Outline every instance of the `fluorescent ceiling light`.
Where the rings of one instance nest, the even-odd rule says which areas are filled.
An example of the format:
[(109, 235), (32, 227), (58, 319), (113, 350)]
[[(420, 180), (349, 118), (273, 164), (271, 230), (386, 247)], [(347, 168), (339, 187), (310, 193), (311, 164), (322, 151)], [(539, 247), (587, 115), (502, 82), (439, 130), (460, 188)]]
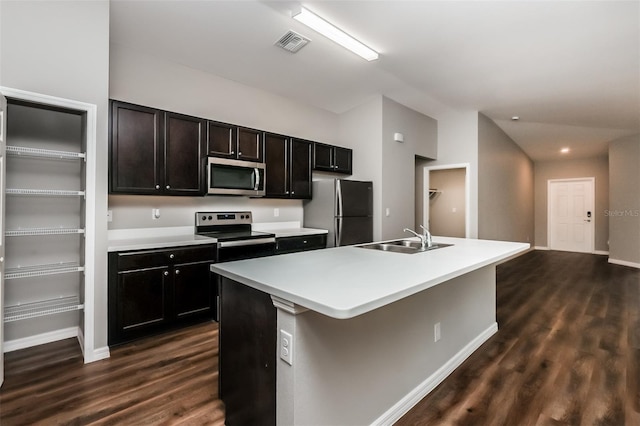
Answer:
[(356, 54), (369, 61), (375, 60), (379, 57), (378, 53), (363, 44), (325, 20), (311, 12), (301, 6), (299, 11), (293, 10), (292, 17), (300, 22)]

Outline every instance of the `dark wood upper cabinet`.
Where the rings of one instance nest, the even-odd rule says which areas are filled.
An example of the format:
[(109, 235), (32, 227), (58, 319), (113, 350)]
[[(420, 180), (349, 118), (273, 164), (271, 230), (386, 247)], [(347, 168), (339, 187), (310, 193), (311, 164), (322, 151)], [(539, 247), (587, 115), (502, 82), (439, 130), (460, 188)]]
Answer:
[(263, 154), (262, 143), (263, 132), (253, 129), (243, 128), (238, 128), (237, 147), (237, 159), (240, 160), (259, 162), (263, 162)]
[(347, 174), (352, 174), (352, 151), (351, 149), (320, 143), (314, 143), (313, 170), (324, 171)]
[(311, 164), (312, 142), (287, 137), (280, 135), (265, 133), (264, 139), (265, 149), (266, 177), (266, 197), (305, 199), (311, 198)]
[(311, 181), (312, 183), (312, 150), (313, 142), (292, 138), (290, 141), (290, 185), (292, 198), (307, 199), (312, 198)]
[(237, 126), (212, 121), (208, 121), (208, 142), (207, 155), (225, 158), (235, 158), (235, 149), (237, 130)]
[(205, 194), (204, 170), (206, 120), (117, 101), (111, 101), (110, 148), (110, 193), (149, 195), (201, 195)]
[(159, 174), (163, 167), (162, 144), (163, 135), (161, 129), (163, 125), (163, 112), (159, 110), (120, 102), (112, 101), (111, 106), (110, 145), (110, 192), (117, 193), (142, 194), (158, 194), (158, 188), (161, 178)]
[(207, 153), (211, 156), (257, 162), (263, 162), (263, 149), (262, 132), (258, 130), (241, 127), (219, 122), (208, 121), (208, 142)]
[(164, 173), (164, 193), (168, 195), (200, 195), (204, 193), (204, 162), (203, 162), (205, 146), (206, 121), (198, 118), (167, 112), (165, 116)]

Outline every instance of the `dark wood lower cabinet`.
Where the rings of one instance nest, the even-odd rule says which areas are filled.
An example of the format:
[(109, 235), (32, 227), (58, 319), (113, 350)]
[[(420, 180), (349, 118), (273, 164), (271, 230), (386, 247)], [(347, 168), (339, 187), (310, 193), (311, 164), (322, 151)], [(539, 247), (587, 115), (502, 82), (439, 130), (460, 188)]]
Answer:
[(210, 265), (215, 262), (216, 250), (215, 245), (194, 246), (196, 247), (153, 250), (141, 250), (109, 253), (108, 306), (108, 345), (115, 345), (199, 321), (214, 319), (216, 315), (216, 283), (209, 269)]
[(220, 325), (219, 394), (225, 405), (225, 424), (229, 426), (242, 425), (276, 425), (276, 373), (277, 319), (276, 310), (268, 294), (220, 276)]

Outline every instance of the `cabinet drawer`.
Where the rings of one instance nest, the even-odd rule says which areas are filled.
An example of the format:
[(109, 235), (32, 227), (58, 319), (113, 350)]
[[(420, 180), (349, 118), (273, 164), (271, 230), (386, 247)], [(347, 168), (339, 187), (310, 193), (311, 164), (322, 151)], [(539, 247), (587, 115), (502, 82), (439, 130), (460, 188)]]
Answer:
[(308, 250), (318, 249), (326, 247), (326, 234), (321, 234), (319, 235), (312, 235), (278, 238), (277, 241), (277, 253), (284, 253)]
[(216, 245), (206, 245), (195, 248), (184, 248), (161, 250), (150, 250), (118, 253), (118, 270), (122, 270), (146, 268), (156, 267), (171, 264), (204, 261), (210, 260), (212, 263), (216, 256)]

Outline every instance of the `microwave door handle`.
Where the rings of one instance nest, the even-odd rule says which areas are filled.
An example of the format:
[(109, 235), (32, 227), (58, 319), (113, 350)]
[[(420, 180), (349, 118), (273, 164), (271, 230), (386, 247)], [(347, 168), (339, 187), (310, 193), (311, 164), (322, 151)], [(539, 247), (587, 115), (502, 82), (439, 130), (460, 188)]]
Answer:
[(259, 190), (260, 184), (260, 175), (259, 170), (258, 168), (254, 168), (255, 178), (255, 183), (254, 190), (257, 191)]

